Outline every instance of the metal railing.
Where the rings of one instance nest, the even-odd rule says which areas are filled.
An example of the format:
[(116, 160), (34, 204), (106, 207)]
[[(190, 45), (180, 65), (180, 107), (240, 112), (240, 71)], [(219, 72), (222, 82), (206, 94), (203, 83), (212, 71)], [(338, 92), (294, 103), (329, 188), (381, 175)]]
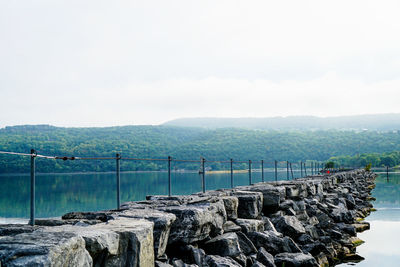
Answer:
[[(168, 196), (172, 196), (171, 172), (172, 162), (189, 163), (200, 163), (199, 173), (201, 176), (202, 192), (206, 192), (206, 170), (205, 166), (206, 162), (213, 163), (222, 163), (229, 164), (230, 182), (231, 189), (234, 187), (234, 171), (233, 164), (236, 163), (248, 164), (248, 179), (249, 185), (253, 184), (253, 179), (252, 175), (253, 171), (252, 164), (259, 163), (261, 170), (261, 181), (265, 183), (264, 168), (266, 163), (273, 167), (274, 171), (274, 179), (276, 183), (278, 180), (278, 168), (284, 164), (286, 171), (286, 176), (287, 180), (294, 179), (293, 170), (293, 165), (296, 165), (300, 167), (300, 177), (307, 176), (307, 163), (302, 161), (300, 162), (278, 161), (268, 162), (261, 160), (255, 161), (251, 160), (245, 161), (233, 160), (232, 158), (228, 160), (207, 160), (202, 156), (200, 160), (174, 159), (173, 157), (169, 156), (165, 158), (145, 158), (123, 157), (119, 152), (113, 157), (80, 157), (54, 156), (40, 155), (33, 149), (31, 149), (30, 153), (24, 153), (0, 151), (0, 154), (8, 155), (29, 156), (30, 158), (30, 217), (29, 224), (33, 226), (35, 223), (35, 198), (36, 158), (40, 158), (66, 161), (85, 160), (116, 160), (116, 196), (117, 208), (119, 209), (121, 205), (120, 188), (121, 160), (136, 161), (163, 161), (167, 162), (168, 186)], [(324, 166), (324, 162), (309, 161), (309, 171), (311, 175), (320, 173)]]

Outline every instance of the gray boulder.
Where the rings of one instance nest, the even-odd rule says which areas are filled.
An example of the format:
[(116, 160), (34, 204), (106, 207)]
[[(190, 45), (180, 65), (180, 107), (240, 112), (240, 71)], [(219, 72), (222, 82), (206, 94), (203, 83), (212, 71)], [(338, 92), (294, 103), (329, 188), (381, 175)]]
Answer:
[(50, 232), (38, 230), (31, 233), (24, 233), (0, 238), (0, 262), (6, 266), (14, 267), (15, 266), (92, 266), (93, 262), (91, 257), (85, 247), (85, 240), (79, 235), (69, 232)]
[(331, 210), (330, 217), (337, 223), (343, 222), (346, 223), (350, 224), (354, 222), (353, 216), (352, 215), (345, 206), (340, 204), (333, 209)]
[(257, 219), (259, 216), (262, 210), (263, 201), (263, 197), (262, 193), (258, 192), (242, 191), (234, 191), (233, 190), (232, 195), (238, 198), (239, 203), (238, 204), (238, 217), (240, 218), (251, 219)]
[(159, 261), (155, 261), (155, 267), (173, 267), (173, 265), (170, 265), (170, 264)]
[(264, 265), (258, 261), (257, 260), (250, 266), (253, 267), (265, 267), (265, 265)]
[(302, 252), (298, 246), (291, 238), (287, 237), (282, 237), (282, 235), (278, 235), (274, 232), (270, 231), (266, 231), (262, 232), (251, 232), (247, 234), (249, 238), (257, 248), (263, 247), (270, 253), (273, 255), (283, 252)]
[(208, 202), (203, 202), (194, 204), (177, 206), (171, 206), (161, 207), (157, 209), (170, 213), (173, 213), (176, 217), (176, 219), (172, 225), (168, 241), (169, 244), (174, 243), (184, 243), (188, 244), (203, 240), (209, 237), (213, 237), (223, 233), (223, 226), (227, 219), (223, 201), (220, 200), (212, 203)]
[(305, 233), (306, 233), (305, 229), (301, 222), (294, 216), (280, 216), (282, 217), (274, 218), (273, 221), (274, 225), (277, 230), (278, 231), (293, 238), (296, 238)]
[(233, 259), (242, 266), (246, 266), (247, 262), (247, 257), (242, 253), (236, 256), (231, 256), (232, 260)]
[(231, 221), (226, 221), (223, 226), (223, 229), (224, 233), (233, 232), (237, 232), (242, 230), (242, 228), (233, 222)]
[(281, 266), (290, 267), (317, 267), (319, 266), (317, 262), (311, 255), (300, 253), (281, 253), (276, 255), (275, 256), (275, 265), (281, 267)]
[(257, 250), (253, 243), (251, 241), (246, 235), (241, 232), (238, 232), (237, 235), (239, 242), (240, 249), (245, 255), (249, 255), (257, 252)]
[(186, 264), (186, 263), (179, 259), (176, 259), (172, 261), (172, 266), (175, 267), (198, 267), (198, 265), (194, 264)]
[(253, 232), (260, 232), (264, 231), (264, 221), (260, 220), (250, 219), (238, 219), (234, 221), (237, 225), (241, 227), (241, 229), (244, 233)]
[(238, 218), (238, 209), (239, 201), (237, 197), (231, 196), (225, 196), (221, 198), (223, 200), (227, 216), (227, 218), (231, 220), (234, 219)]
[(204, 243), (203, 247), (205, 251), (207, 254), (223, 256), (229, 256), (233, 257), (239, 255), (241, 252), (239, 245), (239, 241), (237, 236), (236, 233), (228, 233), (216, 237)]
[(216, 255), (207, 255), (206, 258), (206, 263), (207, 263), (209, 267), (242, 267), (241, 265), (234, 260), (228, 257), (223, 257)]
[(278, 235), (278, 233), (275, 227), (271, 221), (268, 217), (264, 217), (262, 218), (264, 222), (264, 230), (267, 231), (272, 231), (277, 233)]
[(121, 218), (145, 219), (154, 223), (153, 235), (154, 243), (154, 253), (156, 258), (162, 257), (165, 253), (166, 247), (168, 243), (168, 240), (172, 223), (176, 220), (176, 216), (174, 214), (170, 213), (163, 212), (152, 209), (133, 209), (129, 210), (126, 210), (118, 213), (113, 216)]
[(274, 257), (269, 253), (262, 247), (258, 250), (257, 257), (257, 261), (261, 262), (264, 266), (269, 267), (276, 267), (275, 263), (274, 262)]
[(266, 214), (270, 214), (275, 212), (279, 209), (281, 201), (285, 200), (286, 190), (284, 186), (273, 186), (269, 184), (265, 184), (261, 185), (257, 185), (250, 189), (248, 190), (253, 191), (261, 192), (263, 195), (263, 212)]

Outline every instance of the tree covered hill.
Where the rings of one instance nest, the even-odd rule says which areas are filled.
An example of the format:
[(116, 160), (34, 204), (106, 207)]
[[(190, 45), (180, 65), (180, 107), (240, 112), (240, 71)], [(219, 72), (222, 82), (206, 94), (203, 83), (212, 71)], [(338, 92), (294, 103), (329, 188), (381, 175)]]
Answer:
[(200, 127), (212, 129), (232, 127), (237, 128), (273, 130), (330, 130), (334, 129), (339, 130), (353, 130), (362, 131), (366, 129), (368, 130), (385, 131), (395, 131), (400, 130), (400, 114), (373, 114), (369, 115), (345, 116), (323, 118), (314, 116), (298, 116), (259, 118), (184, 118), (172, 120), (163, 124), (169, 126), (194, 127)]
[(400, 165), (400, 151), (392, 151), (394, 152), (374, 153), (364, 153), (359, 155), (353, 156), (346, 155), (333, 157), (328, 160), (331, 161), (337, 166), (365, 166), (370, 163), (372, 167), (387, 167), (385, 166), (392, 167)]
[[(202, 156), (209, 160), (227, 160), (231, 158), (235, 160), (264, 160), (270, 162), (274, 160), (288, 160), (293, 162), (303, 160), (315, 160), (324, 161), (334, 156), (347, 155), (355, 155), (360, 153), (385, 152), (400, 150), (400, 134), (396, 132), (383, 132), (365, 131), (361, 132), (347, 131), (294, 131), (290, 132), (254, 130), (231, 128), (212, 129), (166, 126), (134, 126), (91, 128), (66, 128), (43, 125), (33, 126), (16, 126), (0, 129), (0, 150), (28, 153), (32, 147), (37, 150), (39, 154), (63, 156), (92, 156), (97, 157), (102, 156), (111, 157), (120, 152), (124, 157), (153, 158), (165, 158), (169, 156), (178, 159), (198, 159)], [(111, 171), (115, 169), (115, 164), (114, 160), (96, 161), (86, 161), (80, 160), (70, 161), (38, 159), (37, 170), (41, 172), (100, 171)], [(29, 158), (24, 157), (0, 155), (0, 173), (29, 172)], [(121, 166), (122, 170), (157, 170), (166, 168), (166, 162), (134, 162), (122, 161)], [(180, 168), (198, 169), (198, 163), (174, 164)], [(208, 163), (214, 169), (227, 167), (216, 163)]]

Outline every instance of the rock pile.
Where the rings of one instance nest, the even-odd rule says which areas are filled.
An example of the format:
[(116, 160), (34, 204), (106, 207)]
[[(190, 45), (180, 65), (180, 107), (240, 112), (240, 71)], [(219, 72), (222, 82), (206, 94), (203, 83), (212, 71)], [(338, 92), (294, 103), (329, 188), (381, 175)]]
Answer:
[(212, 191), (185, 196), (149, 196), (146, 201), (124, 203), (120, 209), (100, 212), (80, 212), (68, 213), (60, 219), (39, 219), (36, 227), (12, 225), (4, 225), (0, 227), (0, 266), (157, 266), (161, 267), (218, 266), (332, 266), (345, 259), (360, 260), (359, 256), (355, 253), (355, 247), (363, 242), (356, 237), (356, 232), (368, 229), (369, 224), (361, 220), (371, 212), (370, 193), (374, 186), (375, 174), (361, 170), (328, 175), (316, 176), (290, 181), (282, 181), (275, 183), (262, 183), (230, 189)]

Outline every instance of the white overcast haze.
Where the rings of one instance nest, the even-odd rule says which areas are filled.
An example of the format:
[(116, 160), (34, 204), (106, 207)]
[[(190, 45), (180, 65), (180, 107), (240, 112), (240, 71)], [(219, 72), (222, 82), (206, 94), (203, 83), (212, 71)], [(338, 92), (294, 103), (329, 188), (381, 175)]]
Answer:
[(60, 126), (101, 126), (143, 124), (157, 124), (180, 117), (263, 117), (297, 115), (332, 116), (381, 113), (400, 113), (400, 1), (348, 1), (283, 1), (187, 0), (103, 1), (6, 0), (0, 2), (0, 127), (23, 124), (50, 124)]

